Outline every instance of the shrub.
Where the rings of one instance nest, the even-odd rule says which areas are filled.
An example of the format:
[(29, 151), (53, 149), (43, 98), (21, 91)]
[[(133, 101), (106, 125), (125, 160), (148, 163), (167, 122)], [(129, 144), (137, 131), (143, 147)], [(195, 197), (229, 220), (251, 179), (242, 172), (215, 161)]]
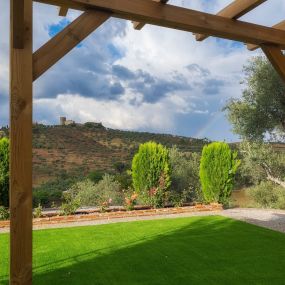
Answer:
[(126, 190), (124, 194), (125, 194), (125, 206), (126, 210), (130, 211), (135, 209), (134, 208), (134, 207), (137, 203), (138, 194), (134, 192), (133, 191), (130, 187), (128, 190)]
[(122, 194), (120, 190), (120, 184), (115, 180), (114, 176), (109, 175), (105, 174), (102, 180), (96, 184), (89, 180), (86, 180), (78, 183), (71, 187), (69, 191), (73, 192), (83, 206), (95, 206), (100, 207), (103, 211), (111, 205), (123, 205), (123, 198)]
[(0, 140), (0, 205), (4, 205), (2, 206), (7, 207), (9, 206), (9, 140), (5, 137), (1, 139)]
[(60, 211), (61, 215), (71, 215), (75, 214), (77, 210), (80, 206), (80, 201), (76, 195), (76, 193), (71, 191), (65, 191), (63, 194), (63, 198), (65, 202), (61, 204)]
[(201, 187), (199, 175), (200, 155), (197, 153), (183, 153), (179, 151), (177, 147), (172, 147), (170, 150), (170, 162), (172, 171), (171, 174), (170, 200), (170, 202), (175, 205), (181, 205), (186, 202), (200, 202), (202, 199)]
[(103, 179), (103, 175), (104, 175), (102, 172), (98, 171), (93, 171), (89, 173), (88, 175), (89, 181), (90, 179), (93, 183), (97, 183)]
[[(162, 197), (171, 184), (170, 175), (171, 173), (170, 168), (169, 153), (168, 149), (160, 144), (153, 142), (148, 142), (140, 145), (138, 153), (134, 157), (132, 163), (132, 173), (133, 185), (135, 190), (147, 203), (150, 202), (154, 205), (155, 204), (158, 206), (162, 200)], [(163, 179), (163, 187), (161, 187), (162, 181)], [(157, 200), (156, 202), (153, 200)]]
[(41, 204), (38, 204), (38, 208), (37, 206), (34, 210), (33, 216), (36, 218), (40, 218), (42, 216), (42, 212), (43, 208), (42, 208)]
[(218, 202), (227, 205), (229, 202), (229, 197), (230, 197), (234, 182), (234, 177), (240, 163), (240, 162), (237, 158), (237, 152), (233, 152), (230, 148), (228, 144), (221, 142), (215, 142), (208, 145), (203, 148), (201, 160), (200, 165), (200, 179), (202, 187), (203, 195), (206, 202)]
[(248, 192), (251, 198), (256, 202), (258, 206), (265, 208), (270, 208), (285, 209), (285, 192), (283, 187), (277, 185), (272, 182), (268, 181), (263, 181), (258, 185), (249, 189)]
[(9, 210), (3, 206), (0, 206), (0, 220), (8, 220), (10, 215), (9, 214)]

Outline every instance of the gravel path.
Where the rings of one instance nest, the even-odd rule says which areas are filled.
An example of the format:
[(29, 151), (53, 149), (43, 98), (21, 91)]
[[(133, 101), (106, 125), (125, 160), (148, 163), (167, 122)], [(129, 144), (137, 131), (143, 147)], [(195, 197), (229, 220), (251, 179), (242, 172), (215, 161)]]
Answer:
[[(252, 209), (237, 208), (235, 209), (230, 209), (221, 211), (185, 213), (179, 214), (173, 214), (154, 216), (138, 217), (120, 218), (99, 220), (91, 221), (77, 222), (57, 224), (53, 224), (41, 226), (35, 226), (34, 229), (36, 230), (50, 228), (59, 228), (72, 227), (94, 225), (114, 223), (123, 222), (127, 222), (145, 220), (149, 220), (171, 218), (185, 217), (200, 216), (205, 216), (218, 215), (227, 217), (247, 222), (253, 224), (285, 233), (285, 211), (279, 210)], [(7, 229), (0, 229), (0, 233), (6, 232), (10, 231)]]
[(264, 209), (244, 208), (238, 208), (234, 209), (229, 209), (221, 212), (221, 215), (235, 219), (244, 221), (253, 224), (263, 227), (271, 229), (285, 233), (285, 211), (283, 210)]

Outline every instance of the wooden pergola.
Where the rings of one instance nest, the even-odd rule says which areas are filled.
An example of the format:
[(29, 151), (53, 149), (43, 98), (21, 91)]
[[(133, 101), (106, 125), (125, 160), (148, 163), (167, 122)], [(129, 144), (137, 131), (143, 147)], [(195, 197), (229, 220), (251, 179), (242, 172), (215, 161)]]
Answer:
[(201, 41), (210, 36), (233, 40), (246, 43), (249, 50), (261, 48), (285, 82), (285, 58), (282, 52), (285, 47), (285, 21), (279, 23), (272, 27), (267, 27), (237, 20), (243, 15), (265, 2), (267, 0), (236, 0), (215, 15), (175, 6), (168, 4), (168, 0), (34, 0), (46, 4), (59, 6), (59, 16), (66, 16), (69, 8), (84, 11), (81, 15), (34, 53), (32, 49), (33, 11), (33, 0), (11, 0), (11, 8), (10, 87), (10, 138), (11, 142), (10, 157), (10, 205), (11, 219), (10, 242), (10, 284), (17, 285), (21, 284), (25, 285), (32, 284), (32, 106), (33, 82), (89, 35), (108, 19), (114, 17), (133, 21), (134, 29), (141, 30), (145, 24), (150, 24), (194, 33), (197, 41)]

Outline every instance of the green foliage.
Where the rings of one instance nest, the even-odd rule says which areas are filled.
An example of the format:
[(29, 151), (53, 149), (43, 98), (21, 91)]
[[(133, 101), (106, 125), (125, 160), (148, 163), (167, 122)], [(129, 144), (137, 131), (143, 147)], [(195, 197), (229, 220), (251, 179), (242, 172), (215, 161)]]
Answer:
[(176, 205), (181, 205), (186, 202), (197, 202), (202, 200), (201, 186), (200, 181), (199, 174), (200, 158), (200, 154), (196, 153), (186, 153), (180, 152), (176, 146), (171, 148), (169, 152), (170, 156), (170, 162), (172, 171), (171, 174), (170, 200), (170, 202)]
[(71, 191), (65, 191), (63, 194), (63, 198), (65, 202), (61, 204), (60, 211), (61, 215), (66, 215), (64, 216), (70, 215), (74, 215), (78, 209), (81, 205), (80, 202), (80, 198), (79, 200), (77, 196), (76, 198), (76, 193)]
[(259, 206), (263, 208), (268, 208), (285, 209), (285, 191), (283, 187), (277, 185), (272, 182), (268, 181), (262, 181), (260, 184), (250, 188), (248, 192), (250, 196), (257, 204)]
[(8, 209), (3, 206), (0, 206), (0, 220), (8, 220), (10, 216), (9, 211)]
[(269, 62), (264, 57), (258, 56), (260, 57), (255, 57), (244, 67), (246, 88), (243, 92), (242, 99), (233, 99), (229, 101), (225, 109), (228, 113), (228, 120), (232, 123), (234, 132), (248, 139), (263, 139), (266, 134), (276, 135), (276, 131), (283, 135), (285, 134), (285, 86), (283, 81)]
[(267, 143), (259, 142), (244, 141), (239, 145), (239, 149), (242, 156), (242, 163), (240, 169), (241, 175), (248, 178), (251, 184), (258, 184), (262, 181), (267, 180), (271, 180), (280, 181), (281, 183), (285, 181), (285, 153), (282, 151), (275, 151), (271, 144)]
[(0, 140), (0, 205), (7, 207), (9, 206), (9, 140), (5, 137), (1, 139)]
[(115, 162), (117, 163), (113, 163), (115, 164), (113, 165), (116, 172), (120, 174), (122, 174), (127, 168), (128, 167), (125, 163), (121, 162)]
[(71, 192), (80, 202), (81, 206), (95, 206), (101, 208), (101, 210), (105, 210), (107, 208), (111, 205), (123, 205), (123, 196), (120, 190), (120, 184), (115, 180), (114, 176), (109, 175), (105, 174), (102, 180), (95, 184), (91, 181), (87, 179), (72, 186), (68, 192)]
[[(153, 142), (147, 142), (139, 146), (139, 151), (134, 157), (132, 163), (132, 173), (133, 185), (135, 190), (145, 201), (149, 202), (153, 205), (156, 204), (157, 207), (162, 201), (162, 197), (164, 192), (170, 187), (171, 183), (170, 177), (171, 173), (169, 154), (168, 149), (160, 144)], [(155, 203), (153, 200), (157, 200)]]
[(103, 175), (105, 175), (101, 172), (99, 171), (93, 171), (88, 174), (88, 179), (92, 181), (93, 183), (97, 183), (103, 179)]
[(231, 193), (233, 187), (235, 174), (241, 162), (237, 158), (237, 152), (233, 152), (230, 148), (229, 145), (223, 142), (215, 142), (208, 145), (203, 148), (200, 166), (200, 177), (204, 198), (206, 202), (218, 202), (226, 205), (228, 204)]

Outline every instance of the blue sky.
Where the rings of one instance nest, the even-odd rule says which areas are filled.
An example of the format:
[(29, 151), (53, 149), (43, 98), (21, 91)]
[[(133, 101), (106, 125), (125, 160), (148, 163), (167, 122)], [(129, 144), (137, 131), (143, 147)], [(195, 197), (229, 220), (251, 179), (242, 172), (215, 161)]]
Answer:
[[(196, 42), (192, 34), (184, 32), (146, 25), (142, 31), (135, 31), (130, 22), (116, 19), (110, 19), (34, 83), (34, 121), (50, 124), (58, 123), (59, 116), (65, 116), (78, 122), (101, 121), (107, 127), (131, 130), (158, 132), (197, 137), (207, 137), (214, 140), (236, 141), (238, 137), (232, 134), (230, 126), (221, 110), (229, 98), (241, 96), (243, 87), (240, 83), (243, 77), (242, 68), (250, 57), (260, 53), (259, 51), (251, 53), (242, 44), (225, 40), (210, 38), (202, 42)], [(34, 51), (79, 15), (77, 11), (69, 11), (67, 18), (59, 17), (57, 8), (41, 4), (34, 4)], [(8, 124), (8, 113), (9, 39), (8, 33), (9, 25), (9, 1), (3, 1), (0, 13), (0, 56), (1, 60), (0, 71), (0, 125)], [(285, 4), (283, 0), (269, 0), (254, 11), (245, 16), (243, 20), (271, 26), (284, 18)], [(171, 4), (214, 13), (232, 1), (229, 0), (170, 0)]]

